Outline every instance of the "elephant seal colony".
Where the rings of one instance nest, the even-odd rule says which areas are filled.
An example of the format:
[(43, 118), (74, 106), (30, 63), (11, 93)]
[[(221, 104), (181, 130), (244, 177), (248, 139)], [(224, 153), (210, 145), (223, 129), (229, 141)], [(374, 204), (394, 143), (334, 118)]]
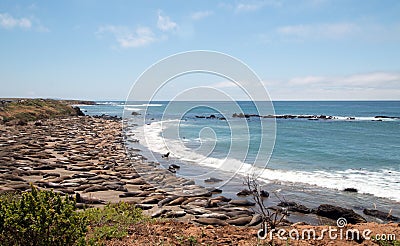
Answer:
[[(49, 119), (24, 124), (8, 125), (0, 124), (0, 194), (13, 191), (22, 192), (30, 189), (31, 184), (44, 189), (51, 189), (59, 193), (75, 197), (77, 202), (77, 207), (81, 209), (93, 206), (103, 206), (109, 202), (113, 203), (123, 201), (133, 204), (153, 218), (172, 218), (180, 221), (206, 225), (221, 226), (225, 225), (246, 226), (258, 226), (261, 222), (260, 215), (254, 212), (255, 205), (249, 196), (250, 192), (240, 192), (240, 199), (231, 199), (216, 193), (217, 189), (209, 189), (196, 185), (194, 181), (178, 177), (172, 172), (158, 167), (157, 163), (147, 161), (145, 157), (140, 154), (140, 150), (129, 151), (129, 156), (125, 150), (124, 140), (120, 118), (112, 117), (72, 116), (72, 117)], [(344, 214), (349, 218), (353, 218), (352, 223), (365, 222), (365, 219), (351, 210), (345, 210), (339, 207), (330, 206), (320, 207), (314, 211), (307, 208), (300, 204), (280, 204), (270, 209), (281, 210), (283, 206), (288, 211), (304, 214), (312, 214), (334, 219)], [(289, 225), (288, 220), (283, 221)]]
[[(190, 221), (201, 224), (220, 225), (231, 224), (244, 226), (257, 220), (254, 213), (248, 206), (251, 202), (246, 200), (230, 203), (231, 199), (221, 196), (213, 197), (213, 192), (194, 184), (194, 181), (176, 177), (174, 173), (157, 167), (157, 163), (147, 162), (138, 150), (129, 156), (125, 153), (124, 138), (121, 129), (121, 119), (110, 117), (98, 117), (82, 116), (42, 120), (22, 125), (0, 125), (0, 193), (15, 191), (20, 192), (30, 190), (31, 184), (44, 189), (51, 189), (62, 194), (72, 196), (76, 198), (78, 208), (84, 208), (94, 206), (102, 206), (110, 202), (124, 201), (134, 204), (152, 217), (176, 218), (182, 221)], [(151, 180), (158, 183), (165, 183), (163, 190), (155, 187), (144, 180)], [(145, 179), (135, 170), (140, 165), (140, 173), (148, 173)]]

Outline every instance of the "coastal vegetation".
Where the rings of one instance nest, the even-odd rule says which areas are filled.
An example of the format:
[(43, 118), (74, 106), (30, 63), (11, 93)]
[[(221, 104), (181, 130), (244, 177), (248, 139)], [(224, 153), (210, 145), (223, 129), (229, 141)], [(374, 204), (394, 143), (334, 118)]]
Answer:
[(75, 101), (67, 101), (48, 99), (2, 99), (0, 102), (0, 123), (19, 124), (25, 124), (30, 121), (34, 121), (44, 119), (60, 117), (73, 116), (78, 116), (83, 114), (78, 107), (70, 106)]
[(122, 202), (114, 204), (108, 204), (101, 208), (89, 208), (82, 211), (76, 210), (76, 203), (75, 199), (68, 196), (63, 196), (52, 191), (46, 190), (40, 190), (33, 186), (30, 191), (21, 194), (13, 193), (7, 193), (0, 196), (0, 239), (1, 245), (102, 245), (107, 240), (115, 239), (120, 239), (128, 235), (128, 228), (132, 225), (139, 222), (149, 221), (150, 219), (142, 214), (141, 210), (128, 203)]

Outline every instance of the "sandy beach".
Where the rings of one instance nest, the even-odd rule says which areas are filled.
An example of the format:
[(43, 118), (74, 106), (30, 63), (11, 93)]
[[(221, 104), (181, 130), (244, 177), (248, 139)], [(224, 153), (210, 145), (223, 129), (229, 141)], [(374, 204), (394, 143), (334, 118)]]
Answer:
[[(31, 184), (42, 189), (51, 189), (62, 194), (76, 197), (78, 209), (125, 201), (143, 209), (144, 213), (153, 218), (161, 218), (159, 222), (132, 226), (132, 235), (122, 241), (112, 241), (111, 245), (139, 244), (150, 241), (155, 243), (161, 240), (175, 244), (177, 239), (167, 235), (164, 231), (175, 230), (198, 237), (203, 235), (203, 241), (213, 245), (230, 244), (253, 245), (257, 243), (257, 231), (260, 227), (261, 217), (253, 211), (255, 207), (251, 196), (244, 196), (239, 199), (232, 199), (222, 196), (220, 191), (206, 190), (192, 181), (177, 177), (172, 173), (158, 167), (156, 163), (149, 163), (139, 151), (126, 153), (121, 128), (121, 119), (112, 117), (73, 116), (69, 117), (33, 121), (23, 125), (0, 125), (1, 136), (0, 141), (0, 193), (29, 190)], [(367, 223), (363, 216), (345, 208), (327, 207), (321, 206), (312, 210), (296, 203), (287, 203), (269, 208), (275, 210), (286, 210), (290, 213), (320, 218), (320, 225), (335, 226), (337, 217), (346, 214), (349, 224), (359, 224), (355, 227), (367, 227), (376, 233), (392, 233), (399, 235), (399, 224), (395, 223), (384, 224)], [(304, 228), (302, 221), (291, 221), (284, 219), (279, 228)], [(165, 190), (156, 188), (144, 180), (152, 180), (169, 184)], [(354, 241), (344, 240), (339, 243), (347, 244), (358, 243)], [(197, 194), (202, 191), (201, 195), (184, 194), (189, 190)], [(286, 241), (275, 239), (276, 245)], [(154, 231), (154, 234), (144, 233), (143, 230)], [(308, 245), (307, 239), (298, 245)], [(317, 245), (323, 245), (327, 241), (319, 241)], [(385, 221), (398, 220), (394, 217)], [(321, 228), (314, 224), (311, 228)]]

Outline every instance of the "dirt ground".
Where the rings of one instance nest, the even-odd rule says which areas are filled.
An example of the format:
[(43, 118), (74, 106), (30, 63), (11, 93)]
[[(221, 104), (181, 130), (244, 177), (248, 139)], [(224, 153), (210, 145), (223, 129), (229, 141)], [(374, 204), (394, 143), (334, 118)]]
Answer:
[[(378, 240), (373, 240), (377, 234), (381, 235), (384, 234), (388, 237), (395, 237), (398, 241), (400, 238), (400, 224), (394, 223), (385, 224), (369, 223), (353, 225), (349, 225), (343, 228), (341, 233), (339, 227), (330, 227), (333, 229), (332, 236), (337, 236), (337, 239), (330, 239), (328, 231), (329, 226), (313, 226), (303, 225), (288, 227), (281, 227), (286, 233), (281, 235), (288, 237), (288, 232), (292, 230), (292, 236), (296, 237), (295, 230), (299, 232), (300, 239), (304, 230), (305, 240), (287, 239), (279, 239), (277, 234), (274, 234), (272, 241), (269, 237), (269, 233), (265, 240), (257, 239), (257, 229), (229, 226), (216, 227), (212, 226), (200, 226), (188, 223), (173, 221), (159, 221), (150, 223), (140, 223), (130, 228), (130, 235), (122, 240), (115, 240), (107, 242), (107, 245), (113, 246), (128, 245), (398, 245), (399, 241), (394, 244), (393, 240), (387, 240), (379, 244)], [(351, 233), (347, 232), (350, 229), (357, 230), (360, 232), (360, 240), (351, 240)], [(308, 239), (308, 230), (314, 229), (317, 239)], [(368, 229), (372, 231), (368, 235), (372, 239), (362, 239), (362, 233)], [(324, 234), (324, 239), (318, 240), (323, 229), (327, 230)], [(346, 232), (350, 238), (346, 240)]]

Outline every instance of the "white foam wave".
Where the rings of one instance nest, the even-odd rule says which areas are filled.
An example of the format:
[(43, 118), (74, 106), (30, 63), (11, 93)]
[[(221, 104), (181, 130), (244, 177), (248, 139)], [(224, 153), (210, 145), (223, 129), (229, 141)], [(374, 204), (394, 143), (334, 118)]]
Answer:
[(123, 108), (128, 111), (139, 111), (144, 110), (140, 108), (128, 107)]
[(160, 107), (164, 105), (162, 104), (127, 104), (123, 105), (117, 105), (120, 106), (125, 106), (140, 107)]

